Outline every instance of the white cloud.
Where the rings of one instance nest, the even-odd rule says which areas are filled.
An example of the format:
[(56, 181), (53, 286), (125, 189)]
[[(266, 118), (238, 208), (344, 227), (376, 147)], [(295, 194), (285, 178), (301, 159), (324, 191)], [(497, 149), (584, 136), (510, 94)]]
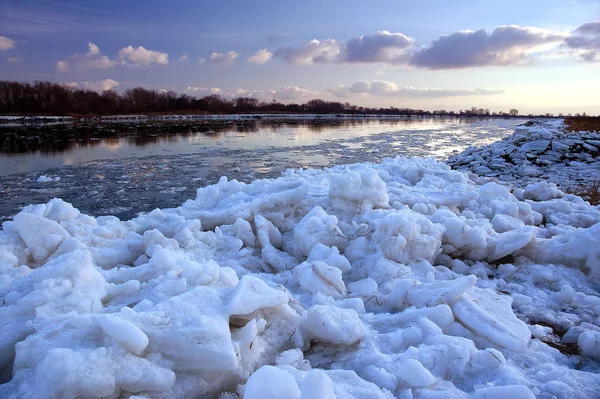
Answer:
[(384, 30), (371, 35), (358, 36), (345, 42), (334, 39), (319, 40), (313, 39), (299, 48), (283, 48), (276, 51), (274, 55), (296, 65), (307, 65), (319, 63), (332, 63), (336, 64), (347, 63), (385, 63), (394, 65), (407, 63), (410, 57), (414, 40), (401, 33), (391, 33)]
[(334, 39), (328, 39), (321, 41), (314, 39), (299, 48), (286, 48), (277, 50), (274, 54), (277, 57), (297, 65), (309, 65), (317, 63), (338, 63), (343, 53), (344, 44)]
[(350, 63), (371, 63), (404, 64), (409, 60), (413, 43), (412, 39), (401, 33), (392, 33), (385, 31), (380, 31), (373, 35), (366, 35), (354, 38), (345, 43), (344, 61)]
[(142, 67), (154, 64), (165, 65), (169, 65), (169, 57), (167, 53), (147, 49), (142, 46), (135, 48), (130, 45), (119, 50), (118, 54), (119, 58), (124, 65), (136, 67)]
[(89, 42), (88, 45), (88, 51), (87, 55), (91, 56), (100, 54), (100, 50), (98, 46), (95, 44), (91, 42)]
[(97, 69), (108, 69), (117, 65), (117, 61), (111, 60), (107, 55), (101, 55), (101, 52), (98, 46), (91, 42), (88, 42), (88, 52), (84, 54), (75, 54), (70, 56), (63, 60), (57, 62), (56, 67), (59, 72), (65, 72), (71, 70), (72, 68), (76, 70)]
[(356, 95), (369, 95), (381, 97), (424, 97), (431, 98), (488, 95), (500, 94), (504, 91), (499, 90), (481, 89), (460, 89), (454, 88), (448, 89), (430, 88), (406, 86), (399, 86), (394, 82), (379, 80), (371, 81), (357, 81), (349, 86), (342, 85), (328, 90), (328, 92), (338, 97), (347, 98)]
[(282, 87), (278, 89), (274, 90), (269, 90), (267, 93), (267, 97), (269, 96), (275, 99), (286, 101), (303, 99), (307, 99), (315, 97), (317, 93), (313, 91), (295, 86), (290, 86), (286, 87)]
[(260, 49), (262, 50), (259, 50), (252, 56), (247, 59), (247, 62), (257, 64), (263, 64), (267, 62), (271, 59), (273, 55), (269, 50), (265, 49)]
[(199, 64), (203, 64), (206, 63), (206, 59), (204, 58), (198, 58), (198, 62)]
[(217, 88), (207, 88), (201, 87), (189, 86), (185, 91), (185, 93), (190, 94), (196, 95), (198, 97), (202, 97), (212, 95), (222, 95), (223, 93), (221, 89)]
[(499, 26), (489, 34), (484, 30), (472, 31), (460, 31), (449, 35), (441, 36), (428, 47), (415, 52), (410, 62), (413, 66), (431, 69), (454, 69), (495, 65), (505, 66), (524, 63), (530, 60), (529, 55), (542, 47), (562, 42), (568, 35), (564, 33), (532, 27), (522, 27), (514, 25)]
[(185, 54), (184, 54), (178, 58), (177, 61), (177, 62), (181, 64), (185, 64), (189, 62), (189, 57)]
[(4, 36), (0, 36), (0, 51), (8, 50), (14, 48), (15, 46), (15, 41)]
[(65, 61), (58, 61), (56, 65), (57, 70), (60, 72), (66, 72), (69, 68), (69, 66), (67, 62)]
[(8, 57), (7, 62), (10, 64), (18, 64), (22, 62), (22, 58), (18, 57)]
[(103, 55), (100, 49), (95, 43), (88, 42), (88, 51), (84, 54), (75, 54), (70, 56), (63, 60), (57, 62), (56, 69), (62, 73), (71, 70), (108, 69), (120, 64), (131, 67), (145, 67), (154, 64), (167, 65), (169, 62), (168, 54), (152, 50), (148, 50), (141, 46), (135, 48), (130, 45), (119, 50), (117, 57), (113, 58)]
[(107, 91), (119, 86), (119, 82), (112, 79), (106, 79), (99, 81), (91, 81), (75, 82), (67, 83), (67, 85), (74, 88), (91, 90), (100, 92)]
[(238, 52), (230, 51), (226, 53), (213, 52), (210, 57), (210, 62), (214, 64), (230, 65), (239, 56)]

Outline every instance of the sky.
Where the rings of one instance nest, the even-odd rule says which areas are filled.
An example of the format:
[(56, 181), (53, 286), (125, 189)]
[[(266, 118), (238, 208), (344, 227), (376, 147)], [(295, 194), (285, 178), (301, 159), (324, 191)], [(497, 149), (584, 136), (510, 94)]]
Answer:
[(522, 113), (600, 113), (600, 0), (511, 0), (495, 1), (473, 0), (362, 0), (278, 1), (126, 0), (79, 1), (71, 0), (1, 0), (0, 5), (0, 79), (24, 81), (47, 80), (99, 91), (112, 89), (120, 92), (138, 86), (159, 90), (172, 90), (198, 97), (216, 93), (226, 98), (255, 97), (263, 101), (304, 102), (316, 98), (365, 106), (456, 110), (475, 107), (506, 112), (514, 107)]

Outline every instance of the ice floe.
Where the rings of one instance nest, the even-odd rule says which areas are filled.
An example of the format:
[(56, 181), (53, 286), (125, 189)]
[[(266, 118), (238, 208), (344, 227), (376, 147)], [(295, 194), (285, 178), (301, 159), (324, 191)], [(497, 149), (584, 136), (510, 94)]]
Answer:
[[(431, 158), (395, 158), (374, 164), (354, 164), (322, 170), (289, 170), (277, 179), (257, 180), (249, 184), (222, 179), (217, 184), (198, 189), (196, 197), (176, 208), (156, 210), (124, 222), (112, 216), (89, 217), (59, 199), (26, 207), (0, 230), (0, 398), (104, 397), (109, 398), (377, 398), (590, 398), (600, 391), (600, 209), (547, 183), (536, 183), (515, 191), (494, 182), (480, 181)], [(535, 143), (515, 153), (524, 155), (556, 147), (553, 128), (536, 126), (515, 133), (511, 146), (522, 136), (536, 135)]]

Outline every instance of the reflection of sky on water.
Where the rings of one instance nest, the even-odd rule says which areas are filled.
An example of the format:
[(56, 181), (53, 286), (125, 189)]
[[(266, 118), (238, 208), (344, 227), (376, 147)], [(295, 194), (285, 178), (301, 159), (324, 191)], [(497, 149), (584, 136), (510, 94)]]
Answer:
[[(0, 220), (15, 213), (23, 206), (30, 203), (43, 203), (54, 197), (59, 197), (72, 203), (82, 211), (93, 215), (114, 214), (121, 218), (130, 218), (140, 211), (177, 206), (189, 198), (195, 198), (196, 188), (216, 183), (221, 176), (246, 182), (259, 178), (277, 177), (288, 168), (330, 167), (335, 165), (362, 162), (377, 162), (386, 157), (403, 156), (432, 156), (443, 160), (453, 151), (460, 151), (471, 145), (484, 145), (509, 135), (522, 120), (484, 120), (435, 119), (398, 123), (375, 121), (363, 123), (310, 126), (279, 124), (258, 129), (246, 134), (231, 126), (218, 133), (191, 133), (142, 136), (107, 137), (94, 141), (93, 147), (78, 142), (67, 151), (57, 151), (44, 153), (0, 154)], [(46, 183), (37, 183), (37, 178), (43, 174), (61, 179)]]
[(109, 129), (102, 127), (71, 128), (51, 126), (46, 129), (37, 126), (32, 132), (29, 127), (13, 127), (0, 129), (0, 176), (43, 170), (63, 165), (73, 165), (99, 160), (154, 156), (169, 153), (196, 153), (210, 148), (232, 150), (248, 150), (271, 147), (308, 146), (331, 141), (349, 140), (348, 147), (361, 149), (361, 144), (351, 141), (383, 133), (412, 134), (429, 134), (443, 132), (451, 136), (462, 134), (465, 129), (476, 129), (485, 123), (514, 125), (515, 120), (494, 120), (487, 122), (477, 119), (460, 119), (431, 118), (427, 119), (358, 120), (302, 121), (291, 123), (275, 121), (265, 122), (226, 123), (208, 129), (202, 126), (188, 128), (182, 125), (176, 133), (177, 127), (170, 127), (168, 132), (160, 132), (165, 126), (145, 126), (141, 129), (134, 129), (130, 126), (115, 126)]

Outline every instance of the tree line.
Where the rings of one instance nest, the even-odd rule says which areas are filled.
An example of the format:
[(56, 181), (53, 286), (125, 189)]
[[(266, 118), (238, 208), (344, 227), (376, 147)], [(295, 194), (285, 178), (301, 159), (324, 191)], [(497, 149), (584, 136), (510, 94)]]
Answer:
[[(242, 97), (229, 100), (217, 94), (197, 98), (186, 94), (179, 94), (173, 91), (150, 90), (139, 87), (128, 89), (121, 94), (113, 90), (98, 92), (45, 81), (24, 82), (10, 81), (0, 81), (0, 114), (28, 114), (70, 116), (111, 115), (141, 113), (196, 113), (217, 114), (254, 113), (291, 113), (336, 114), (415, 115), (515, 117), (520, 116), (518, 110), (512, 109), (508, 112), (492, 112), (488, 109), (482, 109), (475, 107), (457, 112), (444, 110), (426, 111), (417, 109), (392, 107), (384, 108), (363, 107), (340, 102), (314, 99), (302, 104), (291, 103), (285, 104), (274, 100), (270, 102), (260, 101), (256, 98)], [(551, 117), (555, 115), (548, 113), (543, 115), (526, 115), (530, 117)]]

